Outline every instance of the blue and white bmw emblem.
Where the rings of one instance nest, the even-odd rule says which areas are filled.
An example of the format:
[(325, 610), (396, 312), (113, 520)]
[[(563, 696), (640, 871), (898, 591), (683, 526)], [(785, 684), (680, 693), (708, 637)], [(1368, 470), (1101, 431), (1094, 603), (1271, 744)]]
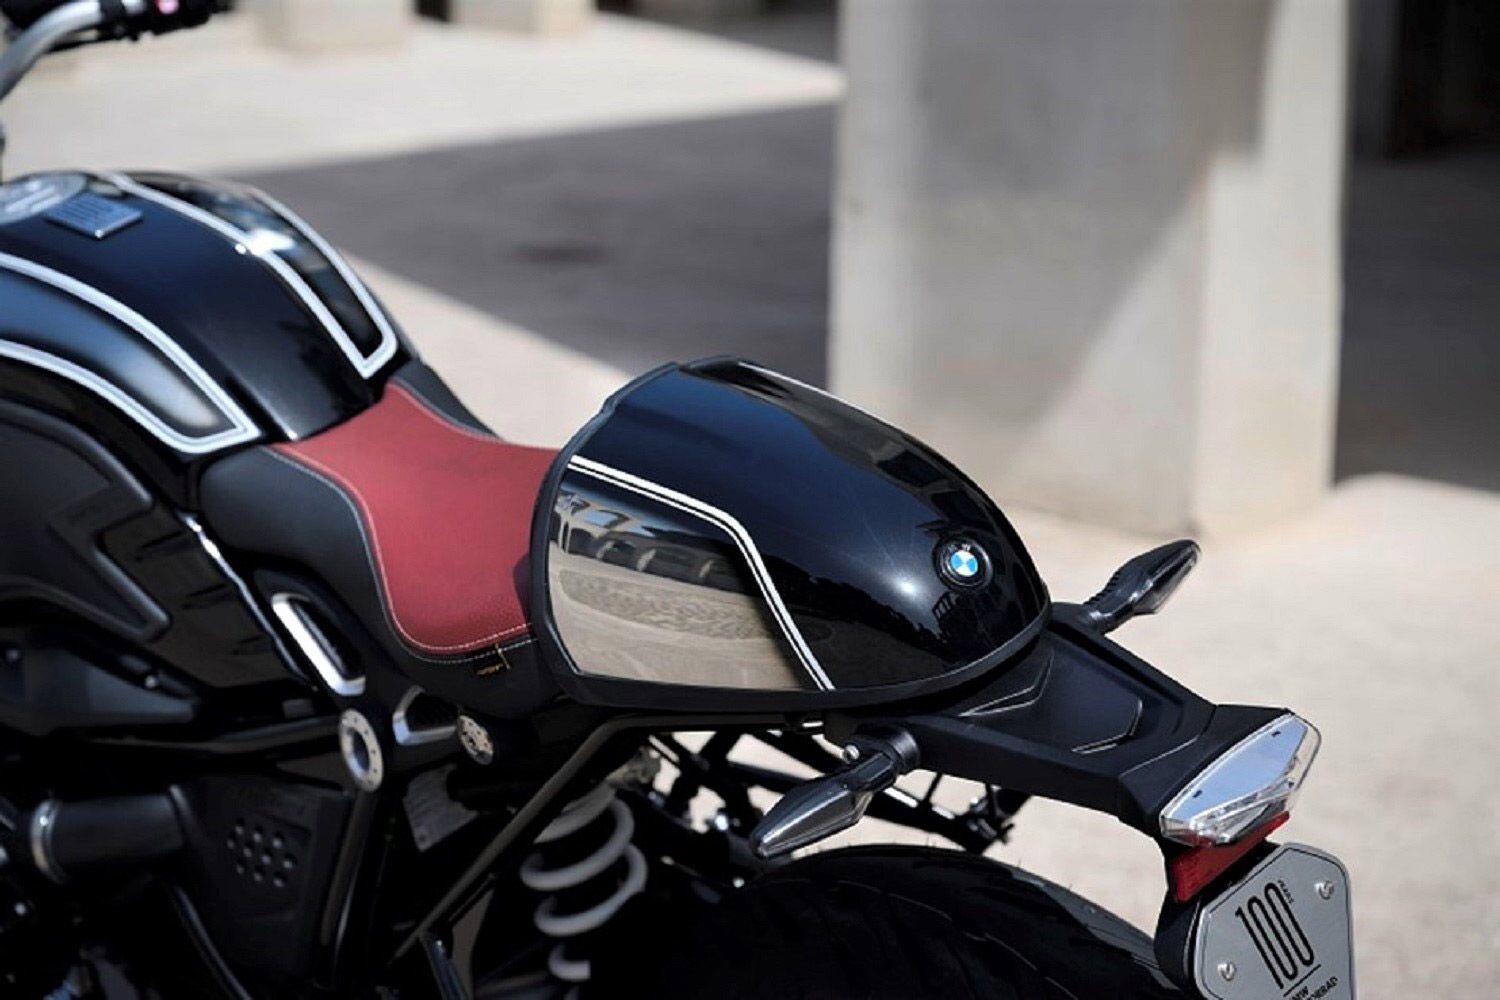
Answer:
[(950, 584), (967, 588), (984, 586), (989, 580), (992, 571), (987, 553), (978, 544), (966, 539), (949, 540), (940, 545), (936, 554), (939, 572)]

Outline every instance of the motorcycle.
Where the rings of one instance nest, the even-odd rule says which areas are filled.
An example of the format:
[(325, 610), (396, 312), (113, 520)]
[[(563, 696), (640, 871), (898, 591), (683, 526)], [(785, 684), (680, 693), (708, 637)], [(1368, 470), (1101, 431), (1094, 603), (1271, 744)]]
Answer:
[[(1013, 527), (982, 490), (927, 445), (818, 389), (736, 357), (667, 365), (628, 383), (559, 451), (504, 442), (464, 409), (337, 250), (289, 209), (252, 188), (167, 174), (80, 171), (36, 174), (0, 184), (0, 991), (7, 996), (92, 997), (1195, 997), (1347, 1000), (1355, 995), (1348, 873), (1329, 853), (1268, 838), (1286, 820), (1320, 744), (1314, 726), (1284, 708), (1209, 704), (1107, 637), (1133, 617), (1158, 611), (1199, 559), (1196, 544), (1180, 540), (1131, 559), (1088, 601), (1054, 602)], [(1035, 795), (1111, 814), (1161, 847), (1167, 890), (1153, 937), (1058, 886), (988, 857)], [(226, 7), (215, 0), (0, 0), (11, 27), (0, 65), (0, 99), (49, 51), (197, 26)], [(870, 816), (950, 845), (808, 850)], [(967, 808), (945, 808), (933, 791), (959, 778), (976, 790)]]

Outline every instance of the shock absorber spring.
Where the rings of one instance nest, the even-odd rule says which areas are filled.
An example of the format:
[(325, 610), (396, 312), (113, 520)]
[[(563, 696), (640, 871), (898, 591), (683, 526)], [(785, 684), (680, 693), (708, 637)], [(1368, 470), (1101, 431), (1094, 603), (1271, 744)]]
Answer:
[(528, 889), (547, 894), (533, 914), (536, 929), (559, 942), (549, 954), (548, 967), (553, 976), (566, 983), (583, 983), (590, 977), (590, 963), (582, 946), (584, 937), (604, 926), (632, 896), (644, 889), (647, 868), (643, 854), (630, 842), (636, 825), (630, 809), (616, 797), (614, 788), (606, 781), (568, 805), (536, 838), (537, 850), (523, 861), (519, 878)]

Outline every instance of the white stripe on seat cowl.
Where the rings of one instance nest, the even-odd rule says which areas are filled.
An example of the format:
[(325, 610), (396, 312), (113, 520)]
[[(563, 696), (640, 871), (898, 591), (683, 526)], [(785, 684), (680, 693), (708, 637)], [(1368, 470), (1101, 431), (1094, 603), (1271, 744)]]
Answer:
[(789, 643), (820, 690), (831, 690), (834, 686), (806, 642), (784, 603), (752, 538), (742, 524), (727, 512), (690, 496), (592, 460), (576, 455), (569, 460), (569, 468), (660, 501), (668, 505), (701, 517), (725, 531), (733, 540), (747, 561), (758, 586)]

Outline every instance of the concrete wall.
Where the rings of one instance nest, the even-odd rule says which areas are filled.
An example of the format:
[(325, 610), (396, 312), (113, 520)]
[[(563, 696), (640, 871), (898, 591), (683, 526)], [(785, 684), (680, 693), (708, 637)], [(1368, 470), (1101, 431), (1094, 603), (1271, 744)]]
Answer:
[(449, 15), (451, 21), (461, 25), (538, 34), (568, 33), (585, 29), (591, 21), (595, 10), (595, 0), (450, 0)]
[(1343, 0), (1178, 0), (1101, 4), (1072, 0), (850, 0), (843, 5), (843, 54), (849, 82), (839, 141), (831, 374), (834, 389), (931, 441), (1002, 498), (1087, 519), (1155, 531), (1225, 531), (1285, 514), (1316, 499), (1330, 478), (1339, 305), (1339, 216), (1345, 128), (1347, 11)]
[(414, 7), (410, 0), (253, 0), (245, 5), (255, 14), (264, 38), (273, 45), (303, 53), (322, 53), (396, 47), (406, 42), (414, 17)]

